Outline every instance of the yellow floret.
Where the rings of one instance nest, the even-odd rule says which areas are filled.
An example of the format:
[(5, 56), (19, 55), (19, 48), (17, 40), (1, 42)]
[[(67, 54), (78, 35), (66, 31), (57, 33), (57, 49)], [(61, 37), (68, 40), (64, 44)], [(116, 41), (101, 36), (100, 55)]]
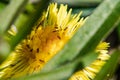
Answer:
[(84, 68), (84, 69), (77, 72), (71, 76), (69, 80), (93, 80), (96, 75), (100, 70), (102, 67), (106, 62), (106, 60), (107, 60), (111, 57), (106, 53), (108, 53), (107, 48), (108, 50), (109, 44), (105, 42), (102, 42), (97, 46), (96, 51), (97, 53), (98, 51), (99, 55), (97, 59), (98, 60), (96, 60), (93, 62), (88, 66)]
[(78, 28), (82, 26), (85, 21), (83, 18), (81, 20), (80, 17), (81, 13), (73, 15), (71, 15), (72, 8), (67, 13), (67, 5), (60, 4), (60, 8), (57, 8), (57, 4), (55, 3), (51, 3), (53, 4), (50, 4), (46, 12), (44, 12), (42, 16), (38, 22), (37, 24), (32, 31), (30, 35), (28, 35), (26, 39), (25, 39), (20, 43), (16, 46), (15, 51), (13, 51), (9, 57), (0, 67), (0, 78), (7, 79), (12, 78), (16, 78), (21, 76), (31, 74), (40, 71), (49, 60), (57, 53), (58, 53), (66, 43), (74, 34)]

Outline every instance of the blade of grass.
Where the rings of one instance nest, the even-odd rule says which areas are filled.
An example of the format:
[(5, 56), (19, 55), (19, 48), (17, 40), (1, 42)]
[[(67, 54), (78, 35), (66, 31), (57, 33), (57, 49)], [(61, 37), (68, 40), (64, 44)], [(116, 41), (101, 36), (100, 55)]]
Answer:
[(101, 2), (103, 1), (101, 0), (73, 0), (75, 1), (71, 0), (51, 0), (54, 2), (68, 4), (69, 6), (76, 7), (91, 7), (96, 6)]
[(8, 6), (6, 6), (6, 7), (0, 14), (0, 35), (2, 35), (10, 26), (14, 21), (21, 10), (27, 2), (29, 0), (11, 0)]
[(92, 15), (92, 13), (95, 8), (73, 8), (73, 9), (72, 13), (75, 14), (80, 12), (81, 10), (83, 12), (81, 16), (86, 17), (90, 15), (91, 13)]
[[(49, 2), (49, 0), (42, 0), (42, 1), (38, 3), (38, 5), (35, 12), (34, 10), (33, 13), (29, 16), (25, 17), (25, 19), (21, 22), (22, 23), (17, 26), (18, 28), (19, 26), (20, 30), (16, 35), (17, 36), (12, 36), (10, 40), (11, 41), (8, 41), (10, 45), (10, 49), (12, 49), (9, 51), (12, 51), (17, 44), (24, 38), (25, 38), (27, 34), (29, 34), (32, 29), (33, 25), (34, 27), (35, 22), (37, 22), (37, 21), (40, 17), (40, 16), (43, 11), (47, 6)], [(5, 58), (4, 59), (8, 56), (8, 52), (6, 55), (4, 55)]]
[(2, 11), (2, 9), (3, 11), (6, 6), (5, 4), (1, 3), (0, 4), (0, 14)]
[(105, 64), (101, 70), (96, 76), (94, 80), (106, 80), (108, 76), (111, 76), (114, 72), (115, 71), (118, 64), (120, 60), (120, 50), (115, 50), (117, 51), (114, 51), (112, 55), (111, 56), (111, 57), (107, 63)]
[[(119, 23), (117, 27), (117, 33), (118, 33), (119, 43), (120, 43), (120, 22)], [(120, 46), (120, 44), (119, 45)], [(120, 20), (119, 20), (120, 21)]]
[(43, 72), (29, 76), (24, 77), (20, 78), (20, 80), (24, 80), (22, 79), (26, 80), (30, 79), (28, 80), (68, 80), (68, 79), (72, 74), (78, 70), (79, 70), (87, 66), (96, 59), (98, 55), (97, 54), (97, 53), (92, 52), (90, 53), (89, 54), (84, 56), (83, 58), (77, 59), (74, 61), (64, 65), (59, 68), (53, 70), (49, 72)]
[[(20, 26), (21, 27), (23, 28), (23, 24), (21, 23), (24, 23), (29, 20), (29, 19), (33, 14), (35, 12), (36, 8), (34, 8), (38, 5), (33, 5), (33, 3), (28, 3), (25, 7), (25, 9), (23, 13), (19, 15), (14, 24), (17, 28), (18, 31), (22, 31), (21, 30)], [(39, 4), (39, 3), (38, 2), (38, 4)]]
[(6, 55), (9, 55), (7, 54), (10, 50), (10, 48), (8, 43), (4, 41), (4, 38), (3, 40), (1, 36), (0, 39), (0, 63), (5, 59)]
[[(56, 68), (57, 67), (64, 63), (65, 65), (65, 62), (68, 62), (75, 59), (75, 58), (79, 58), (83, 55), (87, 54), (89, 51), (94, 50), (98, 43), (109, 34), (111, 30), (113, 30), (115, 24), (118, 24), (115, 22), (119, 19), (120, 15), (119, 16), (120, 12), (120, 0), (115, 0), (117, 1), (111, 0), (105, 0), (95, 11), (88, 19), (83, 27), (80, 28), (80, 29), (70, 41), (63, 49), (63, 50), (59, 52), (56, 56), (49, 61), (43, 69), (43, 71), (49, 71)], [(80, 51), (80, 55), (79, 53)], [(74, 45), (76, 46), (73, 46)]]
[[(24, 38), (25, 38), (27, 34), (29, 34), (32, 29), (32, 28), (37, 21), (40, 17), (44, 9), (47, 7), (50, 0), (43, 0), (38, 3), (38, 8), (37, 6), (36, 12), (35, 10), (29, 18), (28, 16), (28, 20), (27, 18), (23, 23), (20, 24), (22, 25), (17, 26), (21, 28), (20, 30), (22, 30), (18, 32), (17, 35), (12, 37), (10, 42), (11, 50), (13, 50), (16, 45)], [(24, 28), (24, 29), (23, 30), (23, 28)]]
[(0, 2), (7, 4), (11, 1), (9, 0), (0, 0)]
[[(49, 72), (43, 72), (43, 73), (35, 74), (30, 76), (26, 76), (26, 77), (21, 78), (20, 80), (68, 80), (66, 78), (73, 74), (72, 73), (74, 72), (77, 64), (70, 64), (60, 67), (60, 68), (54, 70)], [(19, 79), (18, 80), (19, 80)]]
[(4, 39), (3, 33), (4, 35), (4, 33), (10, 26), (14, 21), (16, 17), (27, 2), (29, 0), (11, 0), (10, 2), (7, 0), (3, 0), (5, 1), (0, 1), (4, 3), (0, 3), (0, 9), (1, 7), (0, 11), (1, 9), (0, 18), (0, 38), (4, 40), (3, 42), (2, 40), (2, 44), (0, 40), (0, 45), (1, 43), (0, 47), (0, 53), (1, 59), (0, 57), (0, 62), (4, 60), (8, 54), (10, 50), (10, 48), (8, 44)]

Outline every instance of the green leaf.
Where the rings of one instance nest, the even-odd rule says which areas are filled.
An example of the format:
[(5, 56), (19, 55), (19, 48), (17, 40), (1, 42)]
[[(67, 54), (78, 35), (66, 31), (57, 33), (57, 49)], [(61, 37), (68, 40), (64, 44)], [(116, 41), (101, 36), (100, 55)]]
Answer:
[(119, 19), (119, 24), (117, 26), (117, 30), (119, 41), (120, 43), (120, 21)]
[(0, 14), (0, 35), (2, 35), (11, 25), (11, 23), (12, 25), (14, 21), (19, 13), (19, 12), (24, 6), (27, 2), (29, 0), (11, 0), (8, 6), (5, 6), (7, 7), (3, 10), (2, 11)]
[(8, 43), (4, 41), (4, 39), (0, 37), (0, 63), (7, 57), (5, 56), (9, 54), (6, 53), (9, 53), (10, 49), (9, 44)]
[(4, 37), (5, 39), (4, 33), (11, 25), (12, 24), (19, 13), (20, 11), (24, 6), (27, 2), (27, 0), (10, 0), (12, 1), (5, 0), (1, 0), (0, 3), (0, 63), (5, 59), (10, 51), (10, 49), (9, 44), (5, 41)]
[(33, 12), (30, 16), (26, 17), (28, 18), (23, 21), (22, 22), (21, 24), (17, 26), (18, 28), (19, 26), (20, 30), (16, 35), (15, 37), (14, 35), (11, 39), (11, 41), (9, 41), (11, 48), (12, 51), (16, 45), (23, 39), (27, 36), (27, 33), (28, 35), (31, 31), (33, 26), (34, 28), (35, 23), (37, 22), (41, 15), (44, 9), (46, 9), (46, 7), (47, 7), (50, 0), (43, 0), (39, 2), (37, 7), (36, 8), (35, 12), (34, 10)]
[(68, 79), (72, 74), (78, 70), (80, 70), (85, 67), (87, 66), (97, 58), (98, 54), (93, 52), (89, 53), (89, 54), (84, 56), (83, 58), (77, 59), (74, 61), (64, 65), (59, 68), (53, 70), (49, 72), (40, 72), (40, 73), (29, 76), (26, 76), (19, 79), (22, 80), (68, 80)]
[(94, 80), (106, 80), (108, 76), (109, 77), (110, 76), (111, 78), (111, 76), (115, 71), (120, 60), (120, 50), (117, 50), (113, 52), (110, 59), (109, 60), (103, 67), (101, 70), (96, 76)]
[(4, 11), (4, 9), (6, 5), (2, 3), (0, 3), (0, 14), (3, 9)]
[[(19, 27), (20, 31), (15, 35), (17, 36), (11, 36), (11, 39), (7, 42), (10, 44), (9, 47), (10, 45), (9, 49), (10, 47), (9, 53), (4, 53), (0, 53), (2, 56), (4, 54), (4, 58), (1, 59), (4, 60), (2, 59), (6, 60), (5, 59), (8, 55), (14, 48), (22, 39), (26, 37), (27, 33), (28, 35), (32, 29), (32, 28), (37, 21), (40, 17), (40, 16), (43, 11), (47, 6), (49, 2), (49, 0), (43, 0), (39, 2), (37, 6), (36, 11), (34, 11), (30, 14), (32, 15), (27, 16), (29, 15), (25, 15), (26, 16), (23, 15), (21, 16), (24, 16), (24, 18), (22, 17), (23, 18), (19, 21), (21, 21), (19, 25), (16, 26)], [(13, 8), (14, 12), (15, 13), (15, 9), (17, 14), (19, 11), (19, 7), (21, 7), (24, 2), (24, 6), (26, 1), (27, 0), (23, 1), (25, 0), (18, 1), (20, 0), (16, 1), (18, 0), (13, 0), (13, 2), (11, 2), (8, 6), (10, 7), (6, 7), (6, 8), (3, 12), (5, 12), (11, 10), (11, 6)], [(5, 14), (7, 13), (4, 14), (2, 13), (2, 17), (6, 15), (5, 19), (8, 15), (9, 18), (2, 21), (2, 18), (0, 18), (0, 26), (1, 26), (1, 24), (3, 27), (1, 27), (0, 28), (1, 31), (3, 31), (2, 34), (7, 27), (7, 23), (8, 23), (8, 25), (12, 23), (10, 20), (14, 19), (15, 15), (15, 14), (14, 15), (12, 11), (10, 14), (11, 15)], [(17, 6), (15, 5), (20, 4), (18, 8), (16, 8)], [(5, 22), (7, 22), (5, 25), (3, 25), (2, 24)], [(1, 48), (3, 46), (1, 45), (0, 45)], [(6, 21), (7, 19), (8, 21), (9, 22)], [(14, 4), (14, 8), (13, 6)]]
[(71, 0), (51, 0), (54, 2), (60, 3), (64, 3), (65, 5), (65, 3), (69, 5), (69, 6), (76, 7), (92, 7), (97, 5), (101, 2), (103, 1), (101, 0), (73, 0), (75, 1)]
[(49, 71), (56, 68), (57, 67), (63, 64), (64, 63), (65, 65), (65, 63), (75, 59), (75, 58), (79, 58), (86, 54), (90, 51), (94, 50), (96, 46), (97, 46), (100, 41), (108, 35), (108, 33), (114, 29), (114, 26), (119, 18), (120, 18), (120, 7), (119, 3), (120, 5), (120, 0), (115, 0), (117, 1), (111, 0), (106, 0), (97, 8), (96, 9), (92, 15), (90, 16), (89, 17), (86, 22), (78, 31), (75, 35), (68, 43), (63, 49), (63, 50), (58, 53), (54, 58), (47, 63), (49, 64), (46, 64), (42, 71)]
[(84, 17), (91, 15), (89, 14), (93, 14), (91, 13), (93, 12), (95, 8), (73, 8), (73, 9), (72, 13), (75, 14), (80, 12), (81, 10), (83, 12), (81, 16), (85, 16)]
[(64, 80), (68, 80), (66, 78), (70, 76), (71, 74), (72, 76), (72, 74), (75, 70), (74, 69), (76, 68), (76, 64), (75, 63), (73, 64), (68, 64), (57, 69), (55, 69), (49, 72), (45, 72), (33, 75), (24, 77), (19, 79), (22, 80), (62, 80), (60, 79)]

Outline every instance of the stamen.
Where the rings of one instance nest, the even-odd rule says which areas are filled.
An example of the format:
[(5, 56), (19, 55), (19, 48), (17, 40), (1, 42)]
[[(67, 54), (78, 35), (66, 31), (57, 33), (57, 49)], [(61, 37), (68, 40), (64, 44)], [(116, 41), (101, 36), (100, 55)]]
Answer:
[(67, 26), (64, 30), (64, 31), (68, 29), (68, 28)]
[(45, 63), (45, 61), (41, 59), (39, 59), (39, 61)]
[(61, 40), (61, 37), (60, 36), (56, 36), (59, 37), (57, 38)]
[(39, 48), (37, 48), (37, 53), (39, 53)]

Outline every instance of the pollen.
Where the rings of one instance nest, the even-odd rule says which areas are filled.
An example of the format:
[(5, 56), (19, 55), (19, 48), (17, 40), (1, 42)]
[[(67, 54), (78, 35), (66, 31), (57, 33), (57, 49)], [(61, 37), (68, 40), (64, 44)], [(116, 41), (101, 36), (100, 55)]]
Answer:
[(62, 48), (74, 34), (78, 28), (79, 28), (84, 24), (85, 20), (85, 19), (82, 18), (80, 19), (81, 12), (78, 14), (73, 15), (71, 14), (72, 10), (73, 9), (71, 9), (67, 11), (67, 5), (63, 5), (62, 3), (58, 9), (57, 3), (51, 3), (48, 8), (46, 12), (43, 12), (43, 14), (33, 29), (30, 35), (28, 35), (26, 39), (25, 39), (20, 43), (16, 46), (15, 51), (12, 52), (10, 56), (0, 67), (1, 71), (0, 72), (0, 77), (6, 79), (10, 78), (14, 78), (29, 74), (31, 74), (40, 71), (44, 66), (55, 54), (59, 52)]

